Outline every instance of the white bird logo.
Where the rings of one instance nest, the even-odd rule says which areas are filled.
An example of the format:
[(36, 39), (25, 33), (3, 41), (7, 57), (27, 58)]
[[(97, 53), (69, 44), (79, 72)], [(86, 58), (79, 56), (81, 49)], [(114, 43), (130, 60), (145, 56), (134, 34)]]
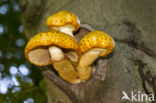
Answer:
[(130, 100), (130, 99), (125, 91), (122, 92), (123, 96), (121, 100), (126, 99), (126, 100)]

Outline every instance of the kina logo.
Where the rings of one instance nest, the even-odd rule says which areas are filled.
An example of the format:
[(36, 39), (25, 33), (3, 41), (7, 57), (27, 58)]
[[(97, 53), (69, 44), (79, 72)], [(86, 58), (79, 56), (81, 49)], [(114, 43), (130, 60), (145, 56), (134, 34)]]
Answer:
[(125, 100), (130, 101), (135, 101), (133, 102), (137, 101), (142, 102), (146, 101), (149, 102), (147, 101), (151, 102), (154, 101), (154, 95), (152, 94), (146, 94), (139, 92), (133, 92), (133, 90), (129, 96), (125, 91), (122, 91), (122, 95), (123, 95), (121, 99), (121, 101), (127, 101)]

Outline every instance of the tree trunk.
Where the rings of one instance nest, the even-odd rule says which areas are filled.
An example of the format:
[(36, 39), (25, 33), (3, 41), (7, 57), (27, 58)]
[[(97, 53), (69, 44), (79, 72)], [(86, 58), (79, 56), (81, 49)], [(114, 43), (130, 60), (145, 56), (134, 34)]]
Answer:
[[(92, 76), (88, 81), (78, 84), (72, 84), (68, 83), (63, 80), (57, 75), (53, 71), (51, 66), (45, 68), (49, 69), (40, 69), (46, 81), (47, 85), (47, 94), (49, 103), (132, 103), (132, 101), (125, 100), (121, 101), (122, 96), (123, 96), (122, 92), (125, 91), (130, 97), (131, 91), (149, 94), (152, 93), (156, 96), (156, 45), (155, 47), (156, 41), (156, 0), (21, 0), (20, 5), (22, 16), (22, 20), (24, 27), (24, 32), (28, 39), (37, 33), (47, 31), (46, 22), (47, 17), (59, 11), (64, 10), (71, 11), (79, 17), (82, 24), (89, 24), (84, 28), (88, 28), (88, 25), (92, 26), (95, 30), (101, 30), (107, 33), (114, 38), (116, 44), (114, 52), (109, 55), (109, 56), (98, 59), (93, 65), (93, 72)], [(81, 29), (79, 34), (75, 35), (78, 39), (82, 38), (86, 33), (86, 31)], [(151, 102), (145, 101), (141, 103), (149, 103)], [(133, 101), (133, 103), (140, 103), (137, 101)]]

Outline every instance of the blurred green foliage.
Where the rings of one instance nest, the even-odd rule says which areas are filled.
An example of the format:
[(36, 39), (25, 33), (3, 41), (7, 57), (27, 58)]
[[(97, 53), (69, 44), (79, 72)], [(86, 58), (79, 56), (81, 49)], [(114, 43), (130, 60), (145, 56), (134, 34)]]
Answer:
[(37, 68), (29, 63), (25, 58), (24, 51), (25, 46), (27, 41), (23, 33), (23, 27), (20, 20), (20, 13), (18, 4), (18, 0), (0, 0), (0, 103), (47, 103), (46, 93), (45, 92), (45, 83), (42, 76)]

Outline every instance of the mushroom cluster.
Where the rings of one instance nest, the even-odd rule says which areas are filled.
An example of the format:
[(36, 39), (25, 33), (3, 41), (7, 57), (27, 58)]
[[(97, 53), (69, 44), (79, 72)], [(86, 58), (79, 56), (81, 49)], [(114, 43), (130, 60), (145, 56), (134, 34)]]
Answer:
[(80, 43), (77, 42), (73, 34), (73, 32), (77, 31), (80, 27), (80, 22), (77, 16), (70, 12), (66, 11), (62, 11), (57, 13), (50, 16), (47, 20), (47, 26), (50, 30), (51, 31), (39, 33), (30, 39), (26, 46), (25, 51), (25, 55), (27, 60), (31, 63), (38, 66), (46, 66), (51, 64), (58, 73), (62, 79), (71, 83), (80, 83), (80, 82), (88, 80), (90, 78), (92, 70), (91, 65), (98, 57), (107, 55), (108, 54), (113, 50), (114, 46), (115, 46), (114, 41), (111, 37), (104, 32), (100, 31), (93, 31), (89, 33), (83, 38), (81, 39)]

